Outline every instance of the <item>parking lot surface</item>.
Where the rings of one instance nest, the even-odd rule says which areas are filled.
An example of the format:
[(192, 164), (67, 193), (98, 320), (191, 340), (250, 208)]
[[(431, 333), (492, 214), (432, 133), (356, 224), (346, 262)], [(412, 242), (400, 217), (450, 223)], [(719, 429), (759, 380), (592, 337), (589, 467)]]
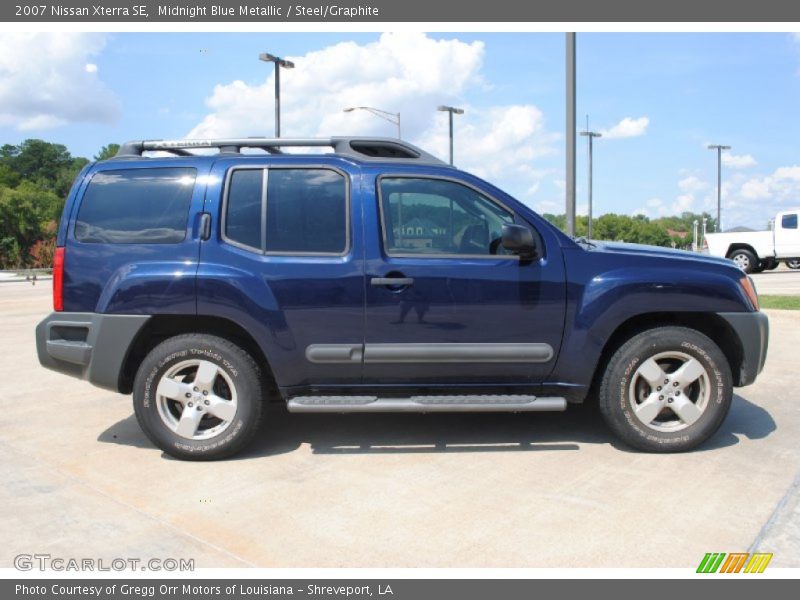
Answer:
[(232, 461), (193, 464), (170, 459), (150, 444), (136, 424), (129, 399), (41, 368), (36, 359), (33, 331), (36, 323), (50, 310), (50, 284), (3, 283), (0, 287), (3, 340), (1, 347), (0, 506), (0, 567), (10, 567), (17, 553), (46, 553), (63, 558), (194, 558), (196, 566), (417, 567), (696, 567), (706, 552), (774, 551), (771, 567), (800, 565), (798, 489), (800, 466), (800, 416), (795, 381), (800, 312), (770, 311), (772, 337), (766, 368), (756, 385), (737, 390), (731, 413), (714, 439), (697, 451), (678, 455), (650, 455), (631, 451), (611, 437), (594, 406), (570, 407), (565, 413), (476, 415), (290, 415), (279, 408), (271, 409), (256, 446)]
[(756, 285), (757, 290), (759, 294), (780, 295), (795, 295), (800, 296), (800, 269), (793, 270), (781, 265), (777, 269), (756, 274), (751, 275)]

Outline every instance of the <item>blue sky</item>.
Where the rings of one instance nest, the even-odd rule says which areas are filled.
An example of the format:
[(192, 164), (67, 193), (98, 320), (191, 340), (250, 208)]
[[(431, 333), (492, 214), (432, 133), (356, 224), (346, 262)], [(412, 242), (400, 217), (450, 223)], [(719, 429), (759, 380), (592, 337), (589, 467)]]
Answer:
[[(5, 34), (0, 40), (0, 140), (10, 144), (32, 136), (63, 143), (76, 155), (92, 156), (103, 144), (131, 139), (221, 135), (272, 135), (272, 67), (256, 59), (263, 50), (291, 58), (298, 66), (283, 76), (283, 135), (395, 135), (393, 126), (366, 113), (342, 113), (346, 105), (370, 105), (402, 114), (403, 137), (447, 157), (446, 117), (434, 109), (440, 103), (466, 107), (466, 115), (456, 117), (456, 164), (492, 181), (540, 211), (563, 212), (564, 162), (564, 34), (528, 33), (408, 33), (398, 34), (312, 33), (53, 34)], [(580, 129), (588, 113), (591, 127), (605, 134), (595, 145), (595, 214), (643, 212), (651, 217), (688, 210), (716, 210), (716, 161), (707, 143), (723, 143), (734, 146), (724, 165), (723, 224), (762, 227), (775, 211), (800, 204), (800, 38), (792, 34), (604, 34), (578, 34), (578, 112)], [(586, 210), (585, 141), (579, 140), (578, 210)]]

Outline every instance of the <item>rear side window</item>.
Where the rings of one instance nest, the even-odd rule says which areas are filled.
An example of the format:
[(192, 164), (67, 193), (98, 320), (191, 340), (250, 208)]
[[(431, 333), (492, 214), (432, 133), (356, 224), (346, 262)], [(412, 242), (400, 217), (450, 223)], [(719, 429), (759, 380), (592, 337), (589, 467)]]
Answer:
[(782, 222), (781, 224), (783, 229), (798, 229), (798, 216), (795, 212), (795, 214), (787, 214), (782, 216)]
[(267, 253), (282, 254), (323, 254), (340, 255), (346, 252), (348, 245), (347, 182), (345, 176), (334, 170), (318, 168), (274, 168), (270, 169), (239, 169), (232, 172), (229, 182), (226, 206), (225, 236), (227, 240)]
[(261, 232), (262, 197), (264, 189), (265, 173), (264, 169), (241, 169), (233, 172), (230, 178), (226, 219), (226, 234), (229, 239), (240, 244), (254, 248), (262, 249), (263, 242)]
[(131, 244), (165, 244), (178, 243), (185, 240), (189, 208), (196, 178), (196, 168), (153, 168), (101, 171), (93, 176), (83, 197), (75, 226), (75, 236), (78, 241), (86, 243)]

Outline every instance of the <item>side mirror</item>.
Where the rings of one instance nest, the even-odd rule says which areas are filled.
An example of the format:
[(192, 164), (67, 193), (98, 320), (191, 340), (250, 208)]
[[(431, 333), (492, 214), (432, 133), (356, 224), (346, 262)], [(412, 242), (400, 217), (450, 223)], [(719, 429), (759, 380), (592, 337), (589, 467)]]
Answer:
[(538, 253), (538, 249), (533, 235), (527, 227), (515, 224), (504, 224), (502, 230), (501, 244), (504, 248), (524, 259), (532, 259), (536, 257)]

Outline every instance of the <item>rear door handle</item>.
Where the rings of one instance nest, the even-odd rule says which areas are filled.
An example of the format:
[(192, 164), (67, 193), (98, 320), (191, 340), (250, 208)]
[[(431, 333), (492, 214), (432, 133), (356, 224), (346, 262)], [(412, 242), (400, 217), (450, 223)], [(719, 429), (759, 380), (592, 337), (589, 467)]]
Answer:
[(211, 232), (211, 214), (204, 212), (200, 214), (199, 236), (202, 241), (206, 241), (210, 238)]
[(413, 285), (415, 279), (404, 277), (375, 277), (370, 280), (371, 286), (383, 286), (404, 287)]

